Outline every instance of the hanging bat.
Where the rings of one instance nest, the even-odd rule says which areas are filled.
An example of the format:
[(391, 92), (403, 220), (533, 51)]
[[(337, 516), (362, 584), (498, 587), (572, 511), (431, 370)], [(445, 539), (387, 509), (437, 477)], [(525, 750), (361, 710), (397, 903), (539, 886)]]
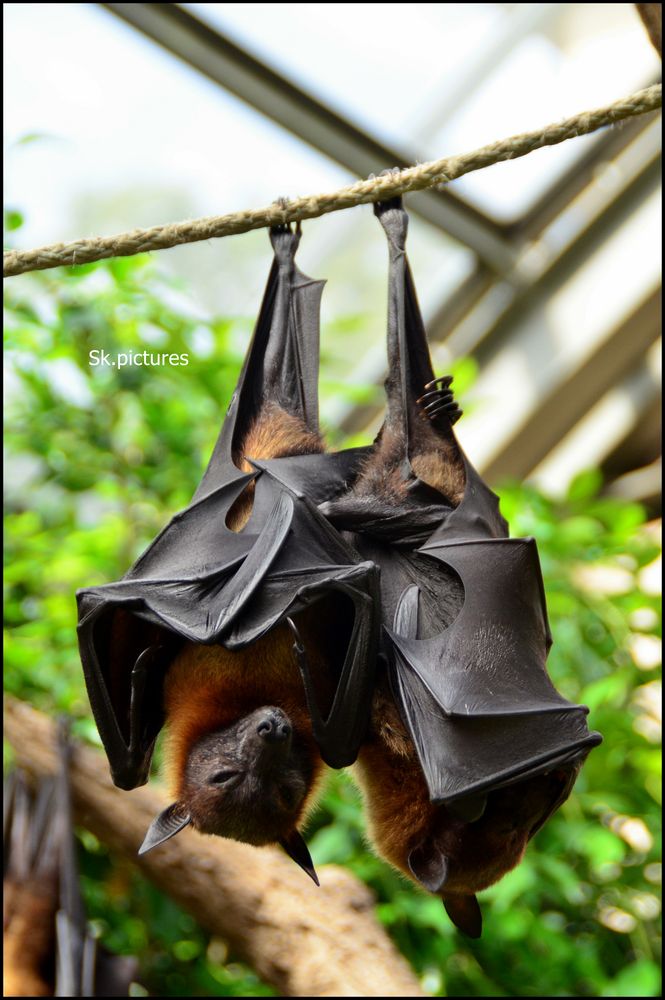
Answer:
[(474, 894), (496, 881), (520, 861), (529, 839), (568, 796), (584, 758), (601, 736), (586, 729), (586, 707), (571, 704), (555, 691), (546, 671), (545, 662), (551, 640), (535, 540), (510, 538), (495, 495), (488, 489), (457, 443), (452, 426), (461, 415), (450, 389), (451, 377), (435, 380), (405, 247), (407, 217), (399, 199), (374, 207), (388, 238), (390, 258), (388, 342), (387, 416), (373, 448), (350, 491), (320, 507), (363, 557), (381, 567), (382, 670), (377, 677), (371, 731), (360, 752), (357, 770), (369, 813), (372, 840), (382, 856), (429, 891), (440, 895), (453, 922), (472, 938), (481, 935), (481, 914)]
[(79, 592), (79, 642), (88, 692), (116, 785), (129, 789), (146, 781), (155, 738), (166, 721), (166, 758), (175, 802), (153, 822), (141, 850), (146, 852), (190, 824), (199, 830), (255, 844), (278, 843), (316, 880), (310, 856), (298, 830), (313, 799), (324, 764), (339, 768), (353, 762), (368, 725), (378, 634), (378, 570), (355, 553), (319, 511), (316, 504), (342, 493), (367, 448), (325, 455), (318, 425), (319, 308), (322, 284), (303, 275), (293, 263), (301, 234), (280, 226), (270, 233), (275, 255), (254, 336), (211, 461), (189, 507), (176, 516), (120, 582)]
[(67, 724), (62, 720), (58, 728), (59, 771), (55, 777), (43, 779), (34, 797), (21, 770), (12, 771), (5, 780), (3, 828), (4, 859), (3, 996), (58, 996), (71, 997), (126, 996), (138, 970), (135, 958), (110, 954), (89, 932), (80, 891), (68, 777), (70, 750)]
[[(129, 788), (146, 780), (154, 740), (164, 720), (175, 802), (155, 820), (141, 850), (149, 850), (191, 823), (199, 830), (260, 844), (277, 841), (315, 879), (311, 860), (298, 830), (324, 765), (345, 766), (360, 756), (359, 771), (379, 852), (431, 891), (440, 892), (454, 921), (469, 933), (480, 932), (475, 892), (517, 864), (527, 838), (567, 794), (580, 761), (598, 737), (585, 729), (584, 710), (559, 698), (543, 667), (550, 639), (534, 542), (509, 539), (495, 499), (460, 450), (450, 427), (459, 414), (446, 380), (434, 381), (422, 322), (403, 248), (407, 218), (399, 205), (378, 206), (391, 246), (388, 417), (374, 447), (325, 455), (318, 430), (317, 401), (319, 283), (306, 278), (292, 263), (298, 237), (284, 228), (271, 234), (276, 255), (252, 344), (207, 472), (189, 508), (175, 518), (121, 582), (79, 593), (80, 645), (90, 699), (117, 784)], [(378, 623), (384, 623), (378, 657)]]

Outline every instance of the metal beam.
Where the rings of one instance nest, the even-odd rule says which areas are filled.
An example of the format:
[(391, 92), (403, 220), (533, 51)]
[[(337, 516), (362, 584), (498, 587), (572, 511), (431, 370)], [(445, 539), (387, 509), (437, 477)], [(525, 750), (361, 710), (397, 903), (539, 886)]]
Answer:
[[(647, 357), (626, 373), (621, 381), (609, 390), (533, 472), (529, 478), (552, 496), (564, 496), (571, 480), (578, 472), (590, 467), (605, 468), (606, 462), (615, 460), (620, 451), (626, 453), (640, 438), (655, 411), (660, 410), (661, 380), (656, 357), (660, 343), (651, 348)], [(614, 467), (614, 474), (635, 468), (632, 456), (627, 464)]]
[[(523, 217), (505, 228), (515, 242), (523, 244), (538, 237), (542, 232), (592, 181), (598, 171), (623, 157), (627, 148), (637, 141), (641, 150), (650, 145), (649, 138), (641, 135), (653, 129), (655, 115), (646, 115), (623, 121), (621, 128), (603, 129), (596, 133), (585, 152), (560, 174)], [(644, 82), (644, 87), (660, 82), (654, 77)]]
[[(193, 67), (347, 169), (355, 176), (363, 177), (391, 166), (405, 167), (422, 160), (417, 151), (391, 148), (365, 132), (312, 97), (218, 31), (175, 3), (106, 3), (101, 5)], [(510, 240), (504, 238), (502, 227), (446, 188), (420, 192), (409, 197), (409, 206), (412, 211), (472, 249), (488, 267), (500, 274), (512, 272), (517, 254)]]
[[(628, 471), (611, 482), (604, 492), (608, 495), (627, 500), (638, 501), (646, 507), (649, 520), (662, 516), (662, 458), (657, 458), (648, 465)], [(632, 435), (625, 443), (628, 447), (632, 446)]]
[(621, 382), (626, 372), (634, 368), (660, 336), (660, 295), (656, 290), (623, 322), (617, 326), (592, 355), (566, 378), (559, 382), (528, 419), (483, 469), (483, 473), (491, 483), (507, 478), (524, 479), (542, 462), (547, 455), (602, 397), (612, 388)]
[[(471, 312), (455, 330), (448, 329), (446, 341), (454, 357), (473, 353), (481, 366), (494, 354), (510, 335), (525, 307), (530, 309), (537, 295), (545, 299), (558, 287), (615, 232), (661, 183), (660, 139), (656, 131), (640, 137), (644, 144), (643, 154), (628, 170), (620, 159), (615, 163), (622, 166), (621, 182), (600, 200), (589, 190), (589, 203), (578, 214), (583, 224), (571, 225), (572, 237), (533, 269), (531, 281), (518, 284), (503, 281), (503, 293), (498, 295), (492, 287), (489, 294), (495, 294), (497, 302), (493, 317), (489, 320), (482, 299), (477, 305), (479, 316), (475, 318)], [(434, 342), (440, 340), (443, 332), (434, 322), (432, 326)]]

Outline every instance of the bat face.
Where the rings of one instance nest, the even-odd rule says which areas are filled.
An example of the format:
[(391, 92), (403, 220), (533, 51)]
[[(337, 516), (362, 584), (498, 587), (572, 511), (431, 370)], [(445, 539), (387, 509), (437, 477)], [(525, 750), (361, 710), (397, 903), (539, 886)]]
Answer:
[(312, 768), (288, 716), (280, 708), (269, 706), (260, 708), (224, 729), (204, 736), (189, 752), (180, 799), (190, 815), (192, 825), (200, 831), (259, 845), (278, 841), (293, 828), (301, 813), (311, 782)]
[(441, 806), (436, 808), (418, 844), (409, 852), (407, 861), (410, 871), (421, 884), (432, 892), (467, 896), (482, 890), (499, 880), (522, 860), (529, 840), (570, 792), (574, 778), (570, 768), (559, 769), (475, 798), (468, 805), (469, 819), (460, 815), (465, 807)]
[[(520, 781), (465, 795), (446, 803), (433, 801), (416, 753), (394, 705), (390, 704), (387, 688), (375, 696), (372, 721), (373, 736), (362, 748), (355, 774), (362, 786), (373, 842), (380, 855), (430, 893), (439, 896), (454, 924), (468, 936), (480, 937), (483, 920), (474, 894), (492, 885), (521, 862), (529, 841), (570, 793), (582, 763), (583, 754)], [(467, 755), (468, 765), (474, 767), (472, 749)]]
[(308, 849), (296, 826), (301, 817), (317, 776), (317, 768), (306, 736), (283, 709), (275, 706), (264, 706), (248, 713), (232, 723), (201, 736), (188, 751), (178, 799), (161, 812), (151, 824), (138, 854), (143, 855), (191, 825), (200, 832), (237, 840), (256, 846), (279, 843), (290, 857), (319, 885)]

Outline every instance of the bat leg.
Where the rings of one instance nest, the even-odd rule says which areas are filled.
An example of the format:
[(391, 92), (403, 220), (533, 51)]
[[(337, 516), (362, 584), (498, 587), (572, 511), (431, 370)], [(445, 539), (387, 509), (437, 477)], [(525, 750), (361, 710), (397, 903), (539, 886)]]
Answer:
[[(408, 219), (399, 197), (385, 202), (376, 203), (374, 209), (387, 237), (389, 253), (389, 300), (387, 337), (388, 359), (388, 375), (385, 383), (387, 411), (383, 429), (385, 441), (393, 459), (401, 458), (401, 475), (409, 490), (418, 489), (424, 494), (428, 486), (449, 497), (447, 467), (458, 465), (455, 440), (450, 428), (461, 417), (461, 410), (455, 401), (451, 390), (452, 376), (436, 378), (432, 368), (427, 339), (413, 280), (405, 253)], [(430, 492), (429, 503), (436, 499)], [(453, 477), (462, 478), (462, 470)], [(444, 453), (436, 457), (443, 447)]]
[[(288, 224), (271, 227), (270, 237), (275, 255), (258, 321), (236, 391), (237, 409), (232, 437), (235, 452), (239, 451), (256, 421), (264, 411), (270, 419), (274, 406), (297, 420), (300, 433), (305, 430), (318, 439), (319, 434), (318, 411), (319, 323), (320, 303), (324, 282), (309, 278), (296, 267), (295, 260), (301, 233), (299, 224), (293, 231)], [(312, 441), (312, 451), (321, 451), (321, 446)], [(263, 457), (258, 453), (249, 451), (248, 457)]]

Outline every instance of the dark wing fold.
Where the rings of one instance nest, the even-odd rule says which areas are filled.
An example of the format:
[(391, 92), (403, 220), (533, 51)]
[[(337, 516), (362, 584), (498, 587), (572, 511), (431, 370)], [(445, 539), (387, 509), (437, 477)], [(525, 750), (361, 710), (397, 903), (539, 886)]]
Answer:
[(263, 404), (268, 401), (277, 403), (288, 412), (301, 419), (312, 433), (318, 431), (319, 312), (322, 290), (325, 282), (313, 280), (299, 271), (294, 260), (300, 237), (284, 226), (271, 230), (271, 240), (275, 254), (256, 325), (236, 388), (229, 404), (223, 425), (208, 466), (194, 496), (195, 500), (223, 486), (238, 473), (234, 460), (235, 453)]
[(556, 691), (546, 671), (545, 662), (550, 640), (535, 543), (530, 539), (502, 539), (423, 547), (431, 555), (455, 569), (464, 584), (466, 600), (457, 618), (445, 631), (432, 639), (417, 639), (417, 587), (405, 591), (398, 607), (393, 631), (386, 630), (392, 685), (405, 722), (414, 740), (433, 801), (447, 803), (471, 794), (508, 785), (585, 756), (601, 740), (598, 734), (588, 732), (585, 707), (571, 704)]
[[(131, 578), (79, 594), (80, 644), (90, 699), (111, 765), (114, 781), (124, 788), (146, 781), (155, 738), (162, 723), (161, 713), (155, 710), (164, 673), (159, 643), (172, 643), (173, 636), (203, 644), (221, 642), (231, 650), (249, 645), (285, 619), (334, 591), (348, 597), (349, 643), (340, 667), (338, 687), (330, 717), (323, 719), (313, 700), (310, 705), (324, 760), (336, 767), (353, 762), (366, 728), (372, 687), (377, 638), (376, 609), (378, 597), (377, 570), (372, 562), (363, 562), (306, 498), (293, 494), (266, 471), (257, 482), (257, 494), (269, 492), (274, 502), (260, 532), (242, 539), (251, 546), (245, 556), (226, 564), (222, 545), (219, 565), (209, 556), (207, 566), (168, 578)], [(145, 642), (145, 650), (132, 661), (126, 720), (120, 719), (114, 692), (113, 642), (105, 646), (109, 617), (119, 612), (130, 612), (130, 626), (138, 631), (140, 641), (134, 640), (134, 653)], [(155, 645), (149, 645), (150, 627), (159, 627)], [(313, 686), (308, 682), (308, 691), (313, 699)]]
[[(294, 496), (293, 518), (288, 545), (284, 545), (250, 601), (224, 636), (224, 645), (231, 649), (248, 645), (263, 635), (277, 624), (320, 600), (335, 594), (346, 598), (346, 611), (338, 612), (340, 628), (348, 635), (346, 648), (337, 667), (336, 689), (331, 708), (325, 716), (317, 702), (306, 650), (296, 641), (295, 650), (303, 678), (315, 736), (324, 759), (331, 767), (342, 767), (353, 763), (367, 728), (374, 680), (378, 635), (379, 580), (374, 562), (362, 560), (305, 496)], [(272, 478), (267, 472), (259, 484), (271, 484)]]

